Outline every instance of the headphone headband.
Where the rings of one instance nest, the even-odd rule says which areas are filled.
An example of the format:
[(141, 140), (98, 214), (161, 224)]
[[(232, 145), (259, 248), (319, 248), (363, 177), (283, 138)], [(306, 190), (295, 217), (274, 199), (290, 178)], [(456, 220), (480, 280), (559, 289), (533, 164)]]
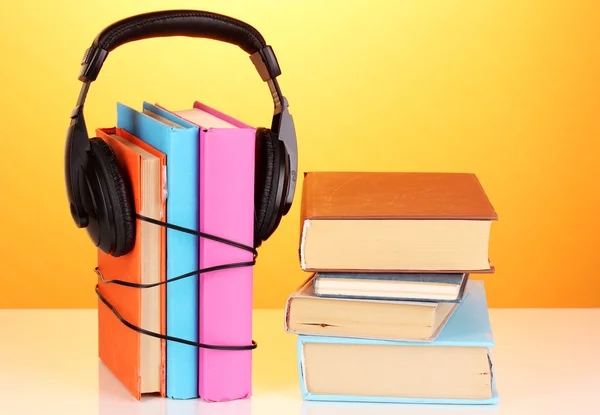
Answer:
[(150, 38), (180, 36), (211, 39), (236, 45), (252, 56), (252, 60), (264, 82), (274, 78), (281, 74), (275, 55), (262, 36), (256, 29), (246, 23), (230, 17), (210, 12), (189, 10), (171, 10), (146, 13), (126, 18), (109, 25), (95, 38), (91, 47), (86, 51), (82, 64), (82, 68), (79, 78), (82, 82), (95, 80), (105, 59), (109, 52), (124, 44), (134, 41)]
[(285, 198), (282, 214), (288, 213), (293, 200), (297, 177), (297, 146), (295, 129), (292, 117), (289, 113), (287, 100), (283, 96), (276, 79), (281, 73), (276, 57), (271, 47), (267, 45), (261, 34), (252, 26), (231, 17), (205, 11), (185, 10), (170, 10), (142, 14), (126, 18), (110, 25), (100, 32), (84, 55), (78, 79), (83, 83), (77, 103), (71, 114), (71, 123), (68, 130), (65, 151), (65, 178), (72, 217), (78, 227), (86, 227), (88, 222), (83, 206), (82, 196), (86, 191), (79, 182), (80, 173), (79, 169), (86, 165), (86, 155), (89, 148), (89, 138), (83, 115), (84, 102), (90, 85), (97, 77), (110, 51), (124, 44), (146, 38), (181, 36), (212, 39), (236, 45), (248, 53), (262, 80), (268, 83), (274, 104), (274, 111), (271, 129), (284, 144), (288, 155), (286, 163), (289, 168), (289, 186), (284, 191)]
[(245, 22), (226, 16), (210, 12), (191, 10), (171, 10), (148, 13), (129, 17), (116, 22), (105, 28), (94, 41), (95, 45), (110, 51), (121, 45), (130, 41), (153, 37), (174, 36), (183, 36), (200, 37), (223, 41), (237, 45), (249, 54), (253, 53), (266, 46), (265, 40), (257, 30)]
[(276, 112), (282, 101), (281, 93), (274, 79), (282, 73), (272, 48), (268, 46), (260, 33), (248, 24), (233, 18), (219, 14), (202, 11), (184, 10), (171, 10), (154, 12), (129, 17), (113, 23), (100, 32), (84, 55), (79, 80), (83, 82), (95, 81), (109, 52), (124, 44), (134, 41), (158, 37), (167, 37), (180, 36), (211, 39), (236, 45), (249, 54), (251, 59), (263, 81), (272, 81), (275, 85), (271, 92), (279, 96), (274, 97)]

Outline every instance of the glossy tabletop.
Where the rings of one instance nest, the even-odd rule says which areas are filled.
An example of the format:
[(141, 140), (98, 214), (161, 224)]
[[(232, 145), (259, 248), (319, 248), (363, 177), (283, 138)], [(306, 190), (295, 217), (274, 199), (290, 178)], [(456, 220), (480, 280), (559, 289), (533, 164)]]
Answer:
[(147, 396), (140, 401), (134, 400), (97, 358), (97, 337), (96, 310), (0, 310), (0, 415), (65, 414), (134, 415), (157, 414), (279, 415), (298, 414), (315, 415), (348, 414), (386, 415), (391, 414), (507, 414), (514, 415), (561, 414), (600, 414), (600, 309), (491, 309), (490, 314), (496, 342), (492, 355), (500, 400), (497, 406), (465, 406), (329, 403), (303, 401), (300, 392), (295, 351), (296, 336), (283, 332), (283, 310), (254, 310), (254, 338), (258, 344), (253, 361), (253, 396), (249, 399), (223, 403), (207, 403), (200, 400), (173, 400)]

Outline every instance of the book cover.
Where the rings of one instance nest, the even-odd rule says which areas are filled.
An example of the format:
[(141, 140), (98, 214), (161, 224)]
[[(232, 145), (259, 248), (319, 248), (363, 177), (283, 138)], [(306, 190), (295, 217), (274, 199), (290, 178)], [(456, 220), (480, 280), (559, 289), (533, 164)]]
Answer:
[(329, 172), (319, 171), (306, 173), (304, 178), (303, 187), (309, 197), (305, 198), (301, 214), (303, 219), (441, 219), (496, 220), (497, 214), (475, 174), (467, 173), (403, 172)]

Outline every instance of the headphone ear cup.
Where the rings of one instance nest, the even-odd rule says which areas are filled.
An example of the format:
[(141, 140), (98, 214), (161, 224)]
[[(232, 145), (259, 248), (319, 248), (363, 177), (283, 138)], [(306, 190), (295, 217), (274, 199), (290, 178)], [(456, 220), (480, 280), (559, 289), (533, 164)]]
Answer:
[(284, 161), (285, 154), (283, 145), (271, 130), (264, 128), (258, 128), (256, 134), (255, 200), (255, 247), (257, 247), (273, 233), (280, 221), (281, 197), (281, 185), (280, 181), (285, 174), (285, 168)]
[(104, 252), (116, 257), (124, 255), (132, 250), (135, 242), (135, 212), (130, 185), (119, 165), (116, 155), (108, 143), (97, 137), (90, 139), (94, 162), (95, 178), (96, 186), (91, 185), (93, 201), (98, 211), (96, 215), (98, 222), (96, 233), (91, 239), (96, 239), (97, 246)]

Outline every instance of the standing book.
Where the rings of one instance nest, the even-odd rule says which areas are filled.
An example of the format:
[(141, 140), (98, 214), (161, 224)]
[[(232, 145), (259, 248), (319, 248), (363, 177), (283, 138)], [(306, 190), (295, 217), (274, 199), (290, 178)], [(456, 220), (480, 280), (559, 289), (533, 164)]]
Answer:
[[(198, 127), (179, 118), (149, 103), (144, 102), (142, 111), (138, 111), (118, 102), (117, 111), (117, 127), (123, 129), (164, 153), (167, 158), (167, 187), (166, 218), (168, 223), (198, 231)], [(198, 287), (196, 275), (169, 283), (166, 287), (166, 335), (198, 342)], [(166, 344), (166, 397), (178, 399), (198, 398), (198, 349), (193, 346), (169, 340)], [(166, 234), (166, 278), (169, 279), (198, 270), (198, 239), (195, 235), (168, 228)]]
[[(160, 286), (144, 290), (103, 282), (109, 280), (117, 279), (139, 284), (151, 284), (163, 281), (165, 277), (165, 231), (157, 226), (136, 220), (135, 245), (130, 253), (117, 258), (98, 250), (98, 291), (101, 296), (98, 301), (98, 348), (99, 358), (136, 399), (140, 399), (143, 393), (159, 393), (165, 397), (164, 350), (160, 339), (141, 334), (124, 325), (103, 300), (103, 298), (128, 322), (155, 332), (164, 333), (164, 302)], [(113, 150), (119, 167), (132, 190), (135, 211), (152, 219), (163, 220), (165, 213), (165, 202), (164, 195), (165, 179), (164, 172), (166, 161), (165, 155), (124, 131), (113, 129), (96, 129), (97, 136), (107, 144), (106, 151)]]
[[(195, 102), (191, 108), (172, 113), (199, 127), (199, 223), (200, 231), (249, 246), (253, 246), (254, 224), (254, 199), (255, 143), (256, 129), (199, 102)], [(252, 311), (253, 267), (248, 266), (215, 271), (199, 275), (199, 342), (221, 345), (249, 345), (252, 341)], [(199, 352), (199, 397), (207, 401), (227, 401), (251, 397), (252, 365), (252, 350), (226, 351), (201, 348)], [(199, 238), (199, 267), (206, 268), (232, 263), (253, 261), (252, 252), (209, 239)]]

